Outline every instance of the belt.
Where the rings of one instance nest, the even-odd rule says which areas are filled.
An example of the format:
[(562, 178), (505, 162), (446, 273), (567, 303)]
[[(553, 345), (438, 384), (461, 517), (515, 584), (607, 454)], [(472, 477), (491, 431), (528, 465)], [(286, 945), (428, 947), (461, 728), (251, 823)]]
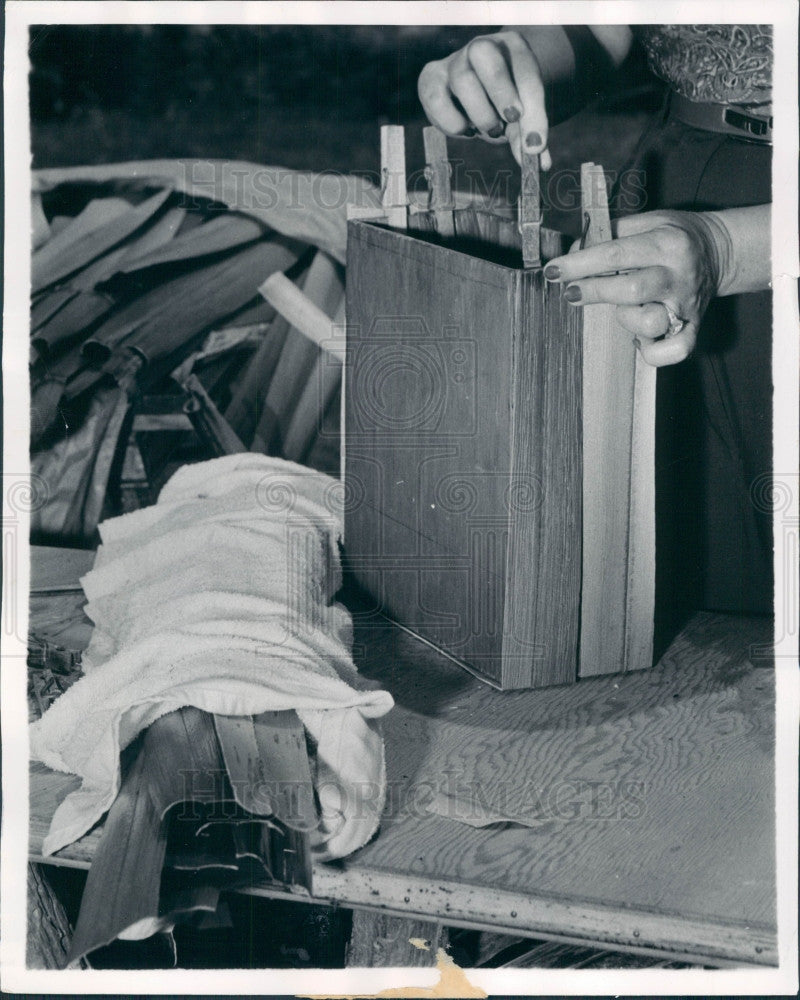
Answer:
[(670, 115), (686, 124), (699, 129), (732, 135), (744, 140), (764, 144), (771, 144), (773, 120), (772, 116), (761, 116), (753, 113), (751, 109), (742, 105), (694, 102), (674, 92), (670, 96)]

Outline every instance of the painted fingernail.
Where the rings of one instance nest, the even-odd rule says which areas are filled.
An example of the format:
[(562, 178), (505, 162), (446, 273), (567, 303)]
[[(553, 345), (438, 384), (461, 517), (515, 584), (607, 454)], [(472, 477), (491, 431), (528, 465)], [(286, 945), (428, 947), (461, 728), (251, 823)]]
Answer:
[(503, 110), (503, 116), (508, 123), (513, 123), (519, 120), (521, 116), (521, 111), (514, 106), (509, 106)]
[(497, 125), (487, 130), (487, 135), (492, 138), (498, 138), (503, 134), (504, 130), (501, 125)]
[(569, 285), (564, 292), (564, 298), (571, 303), (578, 303), (581, 299), (581, 291), (579, 287), (574, 285)]
[(542, 139), (540, 133), (534, 131), (530, 131), (526, 136), (525, 142), (528, 147), (539, 147), (542, 143)]
[(544, 275), (546, 279), (551, 281), (558, 280), (561, 276), (561, 272), (559, 267), (555, 265), (547, 265), (544, 270)]
[(468, 126), (463, 130), (462, 135), (465, 137), (473, 137), (478, 133), (478, 129), (473, 126)]

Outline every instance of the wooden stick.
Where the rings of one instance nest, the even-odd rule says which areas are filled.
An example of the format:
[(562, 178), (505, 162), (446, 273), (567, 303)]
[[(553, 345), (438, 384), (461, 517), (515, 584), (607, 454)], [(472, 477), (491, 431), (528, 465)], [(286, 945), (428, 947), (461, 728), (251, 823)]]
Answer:
[(519, 228), (522, 240), (523, 266), (527, 269), (541, 267), (540, 233), (541, 225), (540, 163), (538, 155), (522, 152), (522, 169), (521, 189), (519, 203)]
[(266, 300), (297, 329), (310, 340), (331, 353), (340, 360), (344, 360), (344, 345), (332, 339), (331, 332), (331, 319), (319, 308), (292, 282), (282, 273), (275, 273), (258, 289)]
[(656, 369), (646, 363), (637, 350), (635, 359), (630, 468), (631, 491), (630, 495), (628, 545), (625, 670), (648, 668), (652, 665), (653, 655), (655, 596), (655, 431), (656, 409)]
[[(302, 291), (287, 279), (270, 283), (261, 288), (261, 292), (291, 326), (265, 397), (264, 407), (252, 444), (252, 449), (288, 457), (285, 449), (289, 428), (302, 394), (315, 368), (322, 347), (328, 355), (334, 345), (331, 338), (331, 322), (328, 314), (334, 310), (345, 290), (341, 268), (330, 256), (320, 251), (315, 256), (306, 276)], [(315, 410), (312, 419), (318, 418)]]
[(440, 130), (433, 126), (423, 128), (423, 138), (426, 162), (426, 173), (430, 194), (430, 207), (433, 212), (437, 230), (441, 236), (449, 237), (455, 234), (453, 211), (454, 206), (451, 183), (451, 165), (448, 158), (446, 137)]
[[(618, 326), (614, 305), (598, 304), (584, 307), (582, 416), (583, 428), (583, 536), (580, 655), (579, 677), (650, 667), (652, 654), (655, 550), (654, 509), (654, 429), (655, 371), (638, 356), (630, 334)], [(612, 238), (605, 180), (602, 167), (588, 162), (582, 165), (582, 206), (587, 223), (585, 245), (590, 246)]]
[[(341, 383), (342, 371), (342, 360), (328, 351), (319, 350), (316, 363), (303, 390), (288, 426), (283, 448), (284, 457), (292, 461), (302, 462), (313, 444), (321, 426), (322, 420), (327, 408)], [(344, 336), (345, 324), (344, 305), (345, 301), (343, 296), (331, 325), (333, 336)]]
[(289, 331), (289, 323), (281, 316), (276, 316), (271, 325), (267, 335), (245, 370), (239, 383), (233, 392), (231, 401), (225, 412), (225, 417), (241, 438), (248, 442), (252, 442), (254, 433), (262, 414), (261, 408), (273, 374)]
[(381, 127), (382, 202), (389, 226), (401, 229), (407, 228), (407, 209), (408, 201), (406, 177), (404, 130), (402, 126), (385, 125)]
[(185, 407), (185, 412), (189, 417), (198, 435), (217, 456), (247, 452), (247, 449), (225, 418), (219, 411), (196, 376), (192, 373), (185, 382), (183, 387), (190, 397)]

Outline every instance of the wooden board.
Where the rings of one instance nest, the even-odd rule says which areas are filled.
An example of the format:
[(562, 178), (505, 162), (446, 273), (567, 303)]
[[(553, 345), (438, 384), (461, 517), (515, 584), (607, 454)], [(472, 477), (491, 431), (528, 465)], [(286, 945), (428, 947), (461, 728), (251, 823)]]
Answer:
[(30, 565), (30, 589), (32, 593), (40, 593), (69, 590), (81, 591), (80, 578), (92, 569), (96, 552), (92, 549), (63, 548), (51, 546), (32, 546)]
[[(351, 602), (356, 617), (355, 650), (357, 667), (391, 691), (398, 705), (384, 720), (389, 792), (379, 837), (343, 864), (314, 866), (315, 899), (464, 926), (668, 955), (713, 963), (776, 963), (774, 824), (774, 671), (767, 666), (756, 668), (747, 660), (747, 650), (770, 639), (770, 621), (698, 614), (652, 671), (593, 679), (581, 685), (499, 695), (421, 641)], [(461, 783), (495, 790), (500, 780), (512, 790), (562, 788), (560, 809), (578, 815), (533, 827), (511, 826), (476, 828), (427, 812), (431, 789)], [(36, 860), (53, 811), (77, 780), (33, 764), (31, 771), (30, 852)], [(87, 868), (100, 836), (97, 828), (49, 861)], [(643, 782), (640, 815), (613, 816), (623, 782)], [(279, 896), (279, 889), (256, 886), (250, 892)]]
[(447, 935), (440, 924), (416, 920), (398, 919), (379, 913), (356, 911), (353, 915), (353, 923), (346, 961), (346, 965), (353, 968), (376, 967), (428, 967), (436, 964), (438, 948), (446, 946)]
[[(618, 325), (615, 306), (601, 303), (583, 307), (582, 453), (583, 491), (582, 588), (579, 676), (583, 677), (651, 667), (652, 658), (655, 587), (655, 369), (643, 362), (630, 333)], [(582, 204), (589, 224), (584, 245), (591, 246), (612, 239), (603, 168), (588, 162), (582, 166)]]
[(50, 884), (47, 875), (49, 869), (42, 865), (28, 864), (27, 869), (27, 916), (26, 939), (26, 967), (34, 969), (63, 969), (66, 963), (72, 930), (64, 907)]
[(580, 575), (580, 311), (570, 308), (537, 270), (524, 271), (364, 222), (349, 224), (347, 301), (348, 330), (345, 468), (347, 490), (345, 548), (349, 569), (389, 616), (499, 686), (509, 688), (562, 683), (576, 678)]

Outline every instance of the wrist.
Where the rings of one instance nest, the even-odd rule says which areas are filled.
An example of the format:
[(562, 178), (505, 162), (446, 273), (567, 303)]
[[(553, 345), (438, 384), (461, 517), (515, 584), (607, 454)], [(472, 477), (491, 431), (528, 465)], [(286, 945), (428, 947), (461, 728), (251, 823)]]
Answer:
[(770, 287), (771, 275), (771, 206), (767, 204), (700, 213), (709, 232), (713, 234), (715, 248), (720, 262), (717, 295), (722, 296), (759, 291)]
[(710, 271), (712, 296), (721, 296), (730, 294), (735, 282), (735, 270), (736, 264), (732, 238), (727, 226), (718, 213), (712, 212), (697, 212), (694, 216), (698, 224), (700, 238), (704, 245)]

